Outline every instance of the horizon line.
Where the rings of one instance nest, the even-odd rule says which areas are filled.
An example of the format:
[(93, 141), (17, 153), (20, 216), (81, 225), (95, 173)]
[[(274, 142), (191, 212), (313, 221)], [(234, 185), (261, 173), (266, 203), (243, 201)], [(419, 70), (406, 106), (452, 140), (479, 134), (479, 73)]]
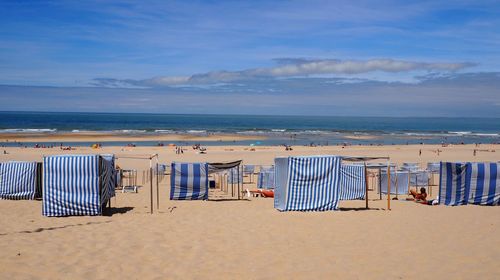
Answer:
[(466, 117), (456, 116), (368, 116), (346, 115), (283, 115), (279, 114), (275, 115), (265, 114), (228, 114), (200, 113), (157, 113), (135, 112), (103, 112), (81, 111), (41, 111), (19, 110), (0, 110), (0, 113), (41, 113), (64, 114), (95, 114), (116, 115), (120, 114), (143, 115), (176, 115), (183, 116), (187, 115), (204, 116), (202, 115), (209, 116), (259, 116), (266, 117), (264, 116), (273, 117), (323, 117), (346, 118), (354, 117), (355, 118), (391, 118), (395, 119), (408, 118), (429, 119), (433, 118), (450, 119), (462, 118), (471, 119), (500, 119), (500, 117), (480, 117), (470, 116)]

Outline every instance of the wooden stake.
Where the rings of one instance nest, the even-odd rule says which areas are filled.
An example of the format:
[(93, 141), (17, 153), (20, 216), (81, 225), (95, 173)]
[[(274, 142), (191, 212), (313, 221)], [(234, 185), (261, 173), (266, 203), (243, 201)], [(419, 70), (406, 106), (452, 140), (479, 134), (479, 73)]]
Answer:
[(379, 171), (378, 173), (378, 177), (379, 181), (378, 179), (379, 191), (379, 199), (382, 200), (381, 184), (382, 180), (381, 182), (381, 168), (379, 168), (378, 171)]
[[(153, 214), (153, 180), (150, 180), (150, 214)], [(150, 173), (149, 171), (151, 178), (152, 176), (152, 174), (153, 170), (151, 166), (150, 168)]]

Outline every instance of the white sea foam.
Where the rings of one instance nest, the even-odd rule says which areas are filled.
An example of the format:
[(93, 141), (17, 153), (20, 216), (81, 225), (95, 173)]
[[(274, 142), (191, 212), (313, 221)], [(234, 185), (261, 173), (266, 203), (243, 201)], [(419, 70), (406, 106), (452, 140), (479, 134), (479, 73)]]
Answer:
[(43, 129), (25, 128), (27, 129), (15, 128), (13, 129), (0, 129), (0, 133), (45, 133), (56, 132), (57, 130), (58, 129), (41, 128)]
[(450, 134), (463, 135), (469, 135), (473, 133), (470, 131), (449, 131)]
[(126, 129), (122, 130), (116, 130), (112, 132), (127, 133), (144, 133), (147, 131), (145, 130), (137, 130), (129, 129)]
[(165, 129), (157, 129), (153, 132), (158, 133), (174, 133), (174, 132), (173, 130)]
[(472, 135), (478, 136), (489, 137), (499, 137), (500, 135), (500, 134), (496, 133), (473, 133)]

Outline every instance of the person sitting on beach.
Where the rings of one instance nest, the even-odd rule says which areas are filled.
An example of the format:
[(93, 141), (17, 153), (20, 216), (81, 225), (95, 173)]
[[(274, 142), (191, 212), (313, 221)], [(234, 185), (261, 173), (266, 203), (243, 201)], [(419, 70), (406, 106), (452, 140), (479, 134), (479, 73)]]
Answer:
[(427, 195), (426, 190), (427, 189), (423, 188), (424, 187), (420, 188), (420, 193), (414, 190), (410, 190), (410, 195), (412, 195), (415, 200), (418, 201), (422, 202), (426, 202)]

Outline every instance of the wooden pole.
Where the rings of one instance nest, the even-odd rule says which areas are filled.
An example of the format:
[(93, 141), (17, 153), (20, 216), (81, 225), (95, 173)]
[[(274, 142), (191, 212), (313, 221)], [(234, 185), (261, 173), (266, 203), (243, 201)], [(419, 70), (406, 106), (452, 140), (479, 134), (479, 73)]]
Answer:
[[(150, 180), (150, 214), (153, 214), (153, 180)], [(150, 171), (149, 173), (152, 178), (152, 174), (153, 170), (152, 167), (150, 167)]]
[(410, 175), (411, 177), (411, 173), (409, 169), (408, 174), (408, 183), (407, 194), (409, 194), (411, 180)]
[(395, 188), (396, 200), (398, 197), (398, 174), (396, 170), (395, 171), (395, 175), (394, 173), (395, 177)]
[(366, 203), (365, 208), (367, 209), (369, 208), (368, 201), (368, 175), (366, 163), (365, 161), (364, 165), (365, 181), (365, 205)]
[(379, 199), (382, 200), (381, 184), (382, 180), (381, 182), (381, 177), (382, 173), (381, 172), (381, 168), (378, 169), (379, 173), (378, 172), (379, 179), (378, 177), (379, 181), (378, 179), (379, 183), (378, 181), (379, 185), (378, 183), (379, 187)]
[(231, 172), (231, 197), (234, 197), (234, 173), (232, 169)]
[[(244, 167), (241, 166), (239, 167), (238, 168), (238, 201), (240, 198), (240, 180), (239, 182), (240, 176), (240, 171), (243, 172), (242, 168)], [(243, 175), (241, 172), (242, 177), (241, 175), (243, 181)], [(243, 183), (242, 181), (241, 184)]]
[(159, 166), (157, 162), (156, 165), (156, 187), (157, 203), (157, 209), (159, 209), (160, 200), (159, 196), (160, 198), (159, 191)]
[(390, 199), (391, 183), (391, 175), (390, 164), (388, 164), (388, 173), (387, 171), (388, 177), (388, 186), (387, 203), (387, 209), (390, 210), (391, 210), (390, 207)]

